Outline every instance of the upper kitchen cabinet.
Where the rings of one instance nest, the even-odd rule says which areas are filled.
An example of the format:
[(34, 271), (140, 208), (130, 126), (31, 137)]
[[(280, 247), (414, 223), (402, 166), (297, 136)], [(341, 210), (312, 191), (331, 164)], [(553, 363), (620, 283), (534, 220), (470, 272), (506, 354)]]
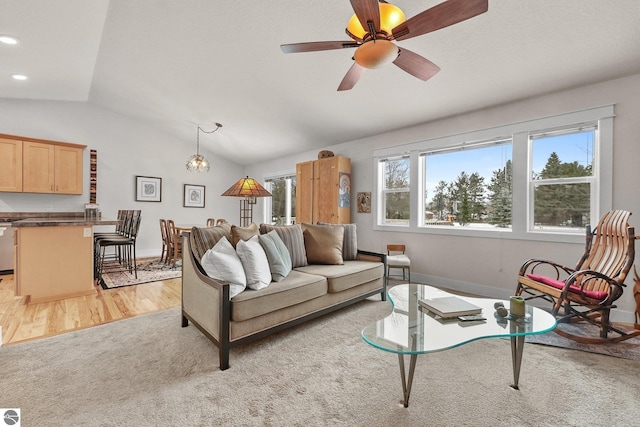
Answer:
[[(12, 181), (3, 170), (0, 174), (0, 191), (17, 191), (32, 193), (82, 194), (83, 188), (83, 151), (85, 146), (81, 145), (6, 135), (2, 135), (0, 141), (12, 141), (21, 143), (21, 156), (9, 157), (10, 150), (9, 143), (1, 148), (1, 165), (7, 164), (10, 168), (21, 171), (21, 182), (11, 187)], [(14, 189), (4, 190), (5, 187)]]
[(0, 138), (0, 191), (5, 192), (22, 192), (22, 141), (4, 138)]

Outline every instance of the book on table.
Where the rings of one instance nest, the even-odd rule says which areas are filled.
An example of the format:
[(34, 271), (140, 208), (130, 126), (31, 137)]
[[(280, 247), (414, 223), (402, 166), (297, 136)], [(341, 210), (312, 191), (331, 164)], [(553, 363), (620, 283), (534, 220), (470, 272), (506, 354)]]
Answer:
[(465, 315), (478, 314), (482, 312), (482, 308), (455, 296), (446, 296), (448, 297), (443, 297), (427, 299), (419, 299), (418, 302), (423, 308), (443, 318), (450, 318)]

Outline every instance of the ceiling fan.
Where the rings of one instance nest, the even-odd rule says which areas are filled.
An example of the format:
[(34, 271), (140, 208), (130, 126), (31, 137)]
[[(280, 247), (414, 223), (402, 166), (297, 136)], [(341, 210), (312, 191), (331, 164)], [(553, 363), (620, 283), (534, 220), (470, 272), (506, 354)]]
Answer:
[(391, 62), (411, 75), (426, 81), (440, 71), (439, 67), (425, 58), (405, 48), (398, 48), (392, 41), (401, 41), (440, 29), (468, 19), (488, 11), (488, 0), (447, 0), (418, 14), (410, 19), (406, 19), (404, 13), (397, 7), (383, 0), (350, 0), (355, 13), (351, 18), (345, 31), (352, 40), (346, 41), (332, 41), (308, 42), (280, 45), (283, 53), (295, 53), (350, 48), (356, 48), (353, 58), (355, 62), (348, 71), (339, 86), (338, 91), (353, 89), (365, 69), (378, 68)]

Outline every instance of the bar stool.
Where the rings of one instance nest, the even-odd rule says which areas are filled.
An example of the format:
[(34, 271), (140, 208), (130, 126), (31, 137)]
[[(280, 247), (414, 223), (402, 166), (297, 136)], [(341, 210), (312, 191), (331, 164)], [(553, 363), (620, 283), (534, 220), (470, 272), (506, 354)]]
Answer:
[[(106, 263), (107, 259), (113, 259), (118, 262), (113, 263), (114, 269), (109, 268), (109, 271), (117, 271), (124, 268), (137, 277), (136, 241), (139, 230), (141, 219), (140, 209), (134, 212), (126, 223), (122, 235), (118, 235), (99, 237), (96, 239), (97, 267), (97, 277), (100, 282), (102, 276), (107, 270)], [(110, 257), (107, 253), (107, 248), (114, 248), (114, 252)]]

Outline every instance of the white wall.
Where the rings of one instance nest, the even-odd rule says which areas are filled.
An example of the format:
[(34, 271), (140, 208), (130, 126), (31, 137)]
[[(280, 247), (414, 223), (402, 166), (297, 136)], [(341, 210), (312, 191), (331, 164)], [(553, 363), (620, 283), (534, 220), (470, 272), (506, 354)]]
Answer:
[[(376, 149), (477, 130), (609, 104), (615, 104), (614, 135), (613, 209), (624, 209), (635, 213), (630, 222), (640, 232), (640, 105), (640, 74), (628, 77), (545, 95), (495, 107), (491, 107), (348, 143), (325, 147), (337, 154), (352, 158), (352, 207), (357, 192), (374, 190), (373, 153)], [(384, 252), (387, 243), (406, 244), (412, 261), (412, 276), (419, 280), (456, 289), (478, 292), (491, 297), (507, 297), (515, 291), (517, 270), (525, 260), (532, 257), (553, 259), (573, 267), (584, 250), (583, 244), (565, 244), (491, 238), (463, 237), (383, 231), (373, 231), (373, 214), (357, 213), (354, 208), (351, 219), (358, 224), (358, 246), (362, 249)], [(295, 163), (317, 158), (317, 150), (247, 167), (247, 172), (258, 180), (275, 173), (295, 172)], [(629, 278), (625, 281), (629, 287), (621, 299), (613, 320), (632, 322), (635, 306), (632, 296), (633, 279)], [(371, 114), (371, 121), (376, 120), (376, 116)]]
[[(84, 102), (58, 102), (0, 99), (0, 133), (61, 141), (85, 145), (83, 195), (56, 195), (48, 194), (0, 193), (0, 212), (43, 212), (48, 210), (60, 212), (81, 212), (89, 199), (89, 149), (96, 149), (98, 154), (98, 187), (97, 198), (103, 217), (115, 219), (118, 209), (142, 209), (142, 220), (137, 245), (138, 256), (160, 256), (161, 244), (158, 219), (163, 218), (173, 219), (177, 224), (204, 224), (208, 217), (233, 219), (239, 217), (238, 199), (219, 196), (244, 174), (243, 167), (228, 160), (217, 157), (215, 148), (201, 142), (200, 151), (213, 163), (209, 173), (195, 173), (187, 171), (185, 166), (187, 158), (195, 153), (195, 141), (183, 141), (157, 131), (150, 126)], [(135, 175), (162, 177), (162, 202), (135, 202)], [(183, 208), (183, 184), (205, 185), (205, 208)]]

